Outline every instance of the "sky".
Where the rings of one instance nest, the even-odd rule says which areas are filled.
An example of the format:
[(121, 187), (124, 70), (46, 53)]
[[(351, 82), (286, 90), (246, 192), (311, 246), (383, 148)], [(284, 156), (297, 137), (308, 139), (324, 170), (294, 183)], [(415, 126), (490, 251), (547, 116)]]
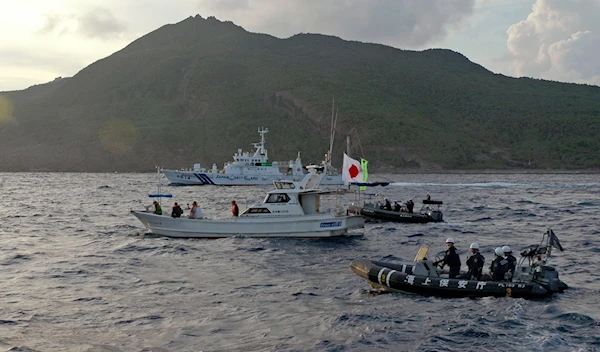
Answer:
[(343, 39), (384, 44), (401, 49), (420, 50), (431, 48), (447, 48), (458, 52), (493, 72), (515, 77), (531, 77), (558, 81), (600, 85), (600, 0), (102, 0), (0, 0), (0, 91), (19, 90), (37, 84), (49, 82), (58, 77), (71, 77), (87, 66), (121, 49), (136, 39), (166, 24), (177, 23), (191, 16), (199, 15), (205, 18), (213, 16), (222, 21), (231, 21), (251, 32), (265, 33), (280, 38), (286, 38), (298, 33), (317, 33), (337, 36)]

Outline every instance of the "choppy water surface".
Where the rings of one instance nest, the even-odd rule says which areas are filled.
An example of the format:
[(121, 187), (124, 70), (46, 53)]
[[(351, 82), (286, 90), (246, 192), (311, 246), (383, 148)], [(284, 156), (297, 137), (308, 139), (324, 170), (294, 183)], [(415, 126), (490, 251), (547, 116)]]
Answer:
[[(373, 180), (385, 178), (397, 183), (379, 190), (394, 200), (419, 199), (429, 191), (434, 199), (444, 200), (444, 224), (367, 224), (362, 237), (320, 240), (234, 238), (219, 240), (172, 239), (148, 235), (129, 211), (151, 204), (147, 194), (157, 191), (155, 174), (83, 174), (17, 173), (0, 175), (0, 350), (15, 351), (364, 351), (386, 350), (397, 351), (600, 351), (600, 239), (600, 175), (398, 175), (372, 176)], [(538, 242), (547, 227), (553, 228), (566, 251), (556, 251), (551, 262), (571, 289), (548, 300), (529, 300), (505, 298), (445, 299), (409, 295), (373, 294), (368, 283), (350, 270), (348, 264), (355, 258), (410, 262), (422, 244), (431, 244), (434, 251), (443, 250), (446, 237), (454, 237), (464, 264), (470, 242), (479, 241), (487, 262), (491, 261), (493, 248), (504, 244), (519, 249)], [(261, 201), (269, 187), (200, 187), (163, 187), (183, 205), (197, 199), (208, 216), (228, 218), (230, 199), (237, 199), (242, 207)]]

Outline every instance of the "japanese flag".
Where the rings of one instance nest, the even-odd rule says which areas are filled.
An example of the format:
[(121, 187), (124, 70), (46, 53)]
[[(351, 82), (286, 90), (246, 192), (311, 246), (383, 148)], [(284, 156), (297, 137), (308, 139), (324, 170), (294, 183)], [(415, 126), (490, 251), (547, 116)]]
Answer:
[(348, 185), (351, 182), (364, 182), (363, 174), (363, 170), (360, 162), (356, 160), (351, 158), (344, 153), (343, 165), (342, 176), (342, 180), (344, 183), (344, 185)]

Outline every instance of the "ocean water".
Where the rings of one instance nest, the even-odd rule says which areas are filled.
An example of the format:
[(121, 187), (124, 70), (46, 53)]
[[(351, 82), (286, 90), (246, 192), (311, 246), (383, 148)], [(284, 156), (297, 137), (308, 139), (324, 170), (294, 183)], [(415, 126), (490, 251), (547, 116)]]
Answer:
[[(428, 191), (435, 200), (444, 200), (444, 223), (428, 224), (368, 223), (358, 237), (329, 239), (260, 239), (238, 238), (216, 240), (172, 239), (148, 234), (129, 210), (142, 208), (151, 203), (147, 195), (156, 192), (156, 174), (0, 173), (0, 351), (462, 351), (600, 351), (600, 175), (462, 174), (440, 175), (372, 175), (371, 180), (389, 180), (395, 183), (372, 191), (386, 194), (391, 200), (421, 199)], [(549, 226), (561, 240), (565, 252), (555, 250), (551, 261), (570, 288), (566, 292), (541, 301), (508, 298), (448, 299), (401, 294), (380, 294), (372, 292), (367, 282), (353, 273), (348, 266), (353, 259), (361, 258), (410, 263), (421, 245), (429, 244), (434, 252), (443, 250), (446, 237), (454, 237), (464, 265), (470, 242), (478, 241), (489, 265), (494, 247), (509, 244), (515, 252), (537, 242)], [(175, 197), (162, 203), (167, 210), (173, 200), (184, 204), (197, 200), (209, 217), (228, 218), (231, 199), (237, 199), (242, 211), (246, 205), (260, 202), (270, 187), (181, 187), (163, 186), (162, 191), (172, 193)]]

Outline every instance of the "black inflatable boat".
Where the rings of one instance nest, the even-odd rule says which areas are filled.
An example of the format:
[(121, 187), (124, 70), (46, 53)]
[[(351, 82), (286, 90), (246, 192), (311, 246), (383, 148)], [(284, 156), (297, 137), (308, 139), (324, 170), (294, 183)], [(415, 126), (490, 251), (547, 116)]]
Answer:
[(378, 290), (418, 294), (443, 297), (499, 297), (503, 296), (519, 298), (540, 298), (564, 291), (568, 286), (559, 279), (557, 271), (552, 267), (546, 265), (552, 246), (558, 246), (559, 250), (563, 250), (552, 230), (548, 229), (539, 245), (528, 249), (521, 252), (521, 259), (510, 281), (486, 281), (458, 279), (450, 279), (439, 272), (431, 260), (426, 259), (428, 247), (421, 247), (414, 264), (407, 265), (359, 259), (353, 261), (350, 266), (355, 273), (368, 280), (372, 287)]
[(360, 215), (369, 220), (415, 223), (443, 222), (443, 216), (440, 207), (443, 203), (442, 201), (428, 200), (423, 200), (423, 205), (419, 212), (408, 212), (403, 205), (402, 211), (386, 210), (381, 202), (371, 203), (366, 203), (362, 205), (353, 204), (349, 207), (348, 211), (353, 214)]

